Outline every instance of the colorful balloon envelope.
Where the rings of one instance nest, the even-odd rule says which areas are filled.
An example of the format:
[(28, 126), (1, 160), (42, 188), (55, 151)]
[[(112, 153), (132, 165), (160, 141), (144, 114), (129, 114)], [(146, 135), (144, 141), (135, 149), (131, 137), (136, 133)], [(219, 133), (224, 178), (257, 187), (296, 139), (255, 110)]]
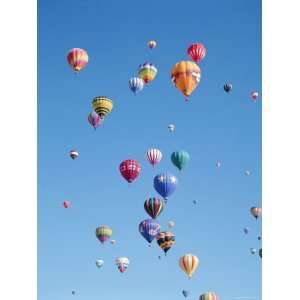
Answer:
[(206, 49), (203, 44), (199, 43), (195, 43), (191, 45), (190, 45), (187, 51), (187, 52), (189, 56), (194, 62), (199, 63), (206, 55)]
[(134, 78), (130, 78), (129, 83), (129, 87), (131, 91), (135, 94), (136, 94), (141, 91), (143, 90), (144, 86), (144, 82), (141, 78), (137, 77), (132, 77)]
[(179, 265), (189, 278), (191, 278), (193, 274), (196, 270), (197, 269), (199, 264), (199, 260), (198, 257), (192, 254), (186, 254), (180, 258), (179, 261)]
[(149, 40), (151, 41), (147, 41), (149, 42), (147, 43), (149, 48), (152, 49), (156, 47), (157, 43), (155, 40)]
[(185, 298), (187, 298), (189, 294), (189, 291), (185, 290), (183, 290), (182, 293)]
[(69, 51), (67, 56), (67, 60), (69, 64), (75, 72), (78, 72), (86, 66), (89, 60), (87, 52), (83, 49), (78, 48), (74, 48)]
[(99, 269), (100, 268), (104, 265), (104, 261), (100, 259), (98, 260), (96, 260), (96, 265)]
[(102, 120), (98, 114), (94, 111), (92, 111), (88, 116), (88, 121), (92, 127), (96, 130), (97, 127), (101, 124), (101, 120)]
[(226, 85), (225, 83), (223, 87), (225, 92), (229, 93), (232, 89), (233, 88), (232, 84), (228, 83), (226, 83)]
[(253, 91), (252, 93), (251, 91), (251, 98), (255, 103), (257, 101), (259, 94), (257, 91)]
[(177, 178), (173, 175), (169, 173), (165, 172), (166, 173), (159, 174), (154, 177), (154, 187), (157, 192), (165, 199), (167, 200), (169, 196), (173, 194), (175, 190), (178, 183), (178, 182)]
[(125, 179), (126, 181), (130, 183), (134, 181), (138, 176), (141, 170), (141, 168), (138, 162), (138, 161), (130, 159), (126, 160), (125, 160), (120, 164), (119, 169), (121, 174)]
[(70, 156), (73, 160), (77, 158), (79, 155), (78, 151), (74, 150), (72, 150), (69, 152)]
[(159, 149), (152, 148), (148, 149), (148, 150), (146, 154), (146, 157), (150, 164), (153, 166), (157, 164), (161, 161), (162, 157), (162, 153), (161, 152)]
[(172, 81), (176, 88), (180, 90), (185, 97), (186, 102), (187, 101), (192, 92), (193, 92), (199, 83), (200, 81), (201, 75), (201, 71), (199, 67), (196, 63), (189, 61), (181, 61), (176, 64), (173, 68), (171, 72), (171, 77)]
[(182, 170), (185, 165), (189, 162), (190, 158), (190, 157), (187, 151), (181, 150), (182, 151), (177, 151), (172, 153), (171, 158), (172, 163), (180, 170)]
[(65, 208), (69, 208), (71, 206), (71, 202), (66, 200), (66, 201), (63, 202), (64, 209)]
[(252, 207), (250, 210), (251, 213), (257, 220), (258, 218), (262, 213), (262, 208), (256, 207)]
[(200, 300), (219, 300), (219, 299), (218, 295), (214, 292), (207, 292), (203, 294), (202, 294), (199, 299)]
[(97, 96), (99, 97), (95, 97), (92, 102), (92, 106), (94, 110), (100, 117), (102, 119), (105, 117), (112, 111), (113, 107), (113, 101), (107, 97), (105, 96)]
[(120, 272), (123, 273), (126, 271), (130, 262), (128, 258), (126, 257), (120, 257), (116, 259), (116, 264)]
[(110, 238), (112, 234), (112, 229), (109, 227), (105, 225), (104, 225), (102, 226), (101, 226), (97, 228), (96, 229), (96, 235), (99, 240), (102, 244), (108, 241)]
[(152, 64), (148, 62), (144, 62), (146, 63), (140, 65), (138, 69), (138, 74), (139, 76), (146, 84), (152, 81), (153, 81), (157, 74), (157, 68)]
[(160, 224), (154, 220), (150, 219), (149, 219), (142, 221), (139, 225), (139, 231), (144, 238), (149, 242), (147, 243), (151, 243), (156, 236), (160, 231)]
[(160, 247), (165, 253), (166, 254), (171, 248), (175, 243), (175, 236), (172, 232), (164, 231), (162, 232), (161, 232), (156, 236), (157, 242)]
[(165, 205), (164, 201), (158, 198), (152, 197), (150, 198), (148, 198), (144, 203), (144, 208), (147, 213), (150, 217), (154, 219), (160, 215), (163, 210)]

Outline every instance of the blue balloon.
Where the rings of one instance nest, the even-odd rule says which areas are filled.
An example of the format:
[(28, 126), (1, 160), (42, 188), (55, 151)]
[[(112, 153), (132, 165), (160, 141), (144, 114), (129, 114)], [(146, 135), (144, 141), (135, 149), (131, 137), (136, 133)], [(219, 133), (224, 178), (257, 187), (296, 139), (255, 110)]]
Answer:
[(129, 83), (129, 87), (134, 94), (135, 94), (141, 91), (144, 87), (144, 82), (141, 78), (135, 77), (131, 78), (130, 77)]
[(154, 177), (154, 187), (157, 192), (165, 199), (167, 199), (175, 190), (178, 182), (177, 178), (173, 175), (169, 173), (165, 172), (166, 173), (159, 174)]
[(160, 224), (156, 221), (152, 219), (148, 219), (143, 221), (139, 224), (139, 230), (142, 236), (150, 243), (151, 243), (156, 236), (160, 231)]
[(182, 293), (183, 294), (185, 298), (187, 298), (189, 294), (189, 291), (185, 290), (183, 290)]

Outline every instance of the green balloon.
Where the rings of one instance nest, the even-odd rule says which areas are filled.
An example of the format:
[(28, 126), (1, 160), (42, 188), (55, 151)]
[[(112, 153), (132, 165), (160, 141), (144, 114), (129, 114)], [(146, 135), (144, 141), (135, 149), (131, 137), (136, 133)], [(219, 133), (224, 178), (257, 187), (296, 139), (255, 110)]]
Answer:
[(182, 150), (181, 151), (177, 151), (172, 153), (171, 158), (172, 163), (180, 170), (182, 170), (185, 165), (189, 162), (190, 158), (189, 154), (186, 151)]

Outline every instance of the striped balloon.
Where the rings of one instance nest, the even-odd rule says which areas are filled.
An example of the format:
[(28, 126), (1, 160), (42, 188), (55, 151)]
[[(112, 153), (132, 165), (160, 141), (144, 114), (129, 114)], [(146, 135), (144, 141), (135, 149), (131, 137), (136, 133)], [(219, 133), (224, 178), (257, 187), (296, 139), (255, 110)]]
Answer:
[(67, 56), (67, 60), (69, 64), (73, 69), (76, 72), (78, 72), (86, 66), (88, 62), (88, 55), (86, 51), (82, 49), (78, 48), (74, 48), (69, 51)]
[(199, 299), (200, 300), (219, 300), (219, 296), (216, 293), (212, 292), (207, 292), (203, 294), (202, 294)]
[(139, 176), (141, 169), (141, 168), (137, 160), (127, 159), (120, 163), (119, 170), (121, 174), (127, 182), (131, 183), (132, 182)]
[(190, 57), (194, 62), (199, 63), (206, 55), (206, 48), (200, 43), (197, 43), (190, 45), (187, 51), (187, 52)]
[(102, 119), (108, 114), (112, 111), (113, 107), (113, 101), (107, 97), (103, 96), (97, 96), (99, 97), (95, 97), (92, 102), (92, 106), (94, 110), (100, 117)]
[(143, 79), (143, 80), (146, 84), (153, 80), (154, 80), (155, 76), (156, 78), (157, 73), (157, 69), (153, 64), (146, 62), (145, 63), (140, 65), (138, 69), (138, 74), (141, 79)]
[(151, 164), (154, 166), (154, 165), (159, 163), (160, 162), (162, 158), (162, 154), (160, 150), (159, 149), (152, 148), (148, 149), (148, 150), (146, 154), (147, 159), (150, 163)]
[(189, 278), (191, 278), (193, 274), (196, 270), (199, 264), (199, 260), (198, 257), (192, 254), (186, 254), (180, 258), (179, 263), (180, 266), (182, 270), (186, 273)]
[(120, 257), (116, 259), (116, 264), (120, 272), (123, 273), (126, 271), (130, 262), (128, 258), (126, 257)]
[(105, 225), (104, 225), (102, 226), (101, 226), (97, 228), (96, 229), (96, 235), (100, 242), (103, 243), (107, 241), (108, 241), (112, 234), (112, 229), (109, 227)]
[(141, 78), (137, 77), (132, 77), (134, 78), (130, 78), (129, 83), (129, 87), (134, 94), (138, 93), (139, 92), (142, 90), (143, 90), (144, 86), (144, 82)]
[(75, 159), (79, 156), (79, 153), (75, 150), (71, 150), (69, 153), (70, 157), (74, 160)]
[(163, 210), (165, 205), (163, 200), (153, 197), (152, 198), (148, 198), (144, 203), (144, 208), (148, 215), (154, 219), (160, 215)]
[(88, 116), (88, 121), (90, 124), (90, 125), (94, 127), (95, 130), (99, 125), (100, 125), (102, 120), (98, 114), (94, 111), (92, 111)]
[(250, 210), (251, 213), (257, 220), (258, 218), (262, 213), (262, 208), (254, 207), (253, 206)]
[(161, 232), (156, 236), (157, 242), (160, 247), (165, 253), (166, 254), (171, 248), (175, 243), (175, 236), (172, 232), (164, 231), (162, 232)]

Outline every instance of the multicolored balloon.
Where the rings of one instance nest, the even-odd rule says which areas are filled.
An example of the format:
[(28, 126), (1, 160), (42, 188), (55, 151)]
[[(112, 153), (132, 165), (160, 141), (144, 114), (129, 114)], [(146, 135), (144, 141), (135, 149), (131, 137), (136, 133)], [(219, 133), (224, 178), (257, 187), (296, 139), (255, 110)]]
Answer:
[(161, 249), (167, 254), (167, 253), (175, 243), (175, 236), (172, 232), (164, 231), (162, 232), (161, 232), (156, 236), (157, 242)]
[(130, 183), (134, 181), (138, 176), (141, 170), (141, 168), (137, 160), (128, 159), (126, 160), (125, 160), (120, 164), (119, 169), (121, 174), (125, 179), (126, 181)]
[(196, 270), (197, 269), (199, 264), (199, 260), (198, 257), (192, 254), (186, 254), (180, 258), (179, 261), (179, 265), (184, 272), (186, 273), (189, 278), (191, 278), (193, 274)]
[(146, 157), (150, 164), (153, 166), (157, 164), (161, 161), (162, 157), (162, 153), (161, 152), (159, 149), (152, 148), (148, 149), (148, 150), (146, 154)]
[(232, 84), (228, 83), (226, 83), (226, 85), (225, 83), (223, 87), (225, 92), (229, 93), (232, 89), (233, 88)]
[(149, 242), (147, 243), (151, 243), (156, 236), (160, 231), (160, 224), (154, 220), (152, 219), (146, 219), (148, 220), (143, 220), (139, 225), (139, 231), (144, 238)]
[(141, 78), (137, 77), (132, 77), (134, 78), (130, 78), (129, 83), (129, 87), (131, 91), (135, 94), (136, 94), (141, 91), (143, 90), (144, 86), (144, 82)]
[(69, 208), (71, 206), (71, 202), (67, 200), (63, 202), (64, 209), (65, 208)]
[(92, 111), (88, 116), (88, 121), (92, 127), (96, 130), (96, 128), (100, 125), (102, 120), (98, 114), (94, 111)]
[(104, 261), (100, 259), (96, 260), (96, 265), (99, 269), (100, 268), (104, 265)]
[(189, 162), (190, 158), (190, 157), (187, 151), (181, 150), (182, 151), (177, 151), (172, 153), (171, 158), (172, 163), (180, 170), (182, 170), (185, 165)]
[(171, 72), (171, 77), (172, 81), (176, 88), (180, 90), (185, 97), (185, 100), (188, 101), (189, 97), (194, 90), (196, 88), (200, 81), (201, 75), (201, 71), (199, 67), (196, 63), (189, 61), (181, 61), (181, 62), (176, 63)]
[(149, 198), (144, 202), (144, 208), (150, 217), (154, 219), (160, 215), (164, 208), (165, 204), (161, 199), (153, 197)]
[(78, 48), (74, 48), (69, 51), (67, 56), (67, 60), (69, 64), (75, 72), (78, 72), (86, 66), (89, 60), (87, 52), (85, 50)]
[(174, 124), (170, 124), (169, 123), (168, 128), (170, 132), (174, 132), (175, 130), (175, 125)]
[(255, 103), (257, 101), (259, 94), (257, 91), (253, 91), (252, 93), (251, 91), (251, 98)]
[(187, 51), (187, 52), (189, 56), (194, 62), (199, 63), (206, 55), (206, 49), (203, 44), (199, 43), (195, 43), (191, 45), (190, 45)]
[(138, 69), (138, 74), (141, 79), (147, 84), (152, 81), (153, 81), (157, 74), (157, 69), (152, 63), (146, 62), (145, 63), (140, 65)]
[(185, 298), (187, 298), (189, 294), (189, 291), (185, 290), (183, 290), (182, 293)]
[(262, 213), (262, 208), (256, 207), (251, 207), (250, 212), (257, 220), (258, 218)]
[(70, 157), (74, 160), (75, 159), (79, 156), (79, 153), (75, 150), (71, 150), (69, 153)]
[(96, 229), (96, 236), (102, 244), (109, 240), (112, 234), (112, 229), (109, 227), (105, 225), (103, 225), (97, 228)]
[(99, 97), (95, 97), (92, 102), (92, 106), (94, 110), (100, 117), (102, 119), (105, 117), (112, 111), (113, 107), (113, 101), (107, 97), (105, 96), (97, 96)]
[(214, 292), (207, 292), (203, 294), (199, 297), (199, 300), (219, 300), (219, 296)]
[(159, 174), (154, 177), (154, 187), (157, 192), (166, 200), (167, 200), (169, 196), (173, 194), (176, 189), (176, 187), (178, 183), (178, 179), (173, 175), (169, 173), (165, 172), (166, 173)]
[(149, 42), (147, 43), (149, 48), (152, 49), (156, 47), (157, 43), (155, 40), (149, 40), (151, 41), (147, 41)]
[(126, 257), (120, 257), (116, 259), (116, 264), (120, 272), (123, 273), (126, 271), (130, 262), (128, 258)]

